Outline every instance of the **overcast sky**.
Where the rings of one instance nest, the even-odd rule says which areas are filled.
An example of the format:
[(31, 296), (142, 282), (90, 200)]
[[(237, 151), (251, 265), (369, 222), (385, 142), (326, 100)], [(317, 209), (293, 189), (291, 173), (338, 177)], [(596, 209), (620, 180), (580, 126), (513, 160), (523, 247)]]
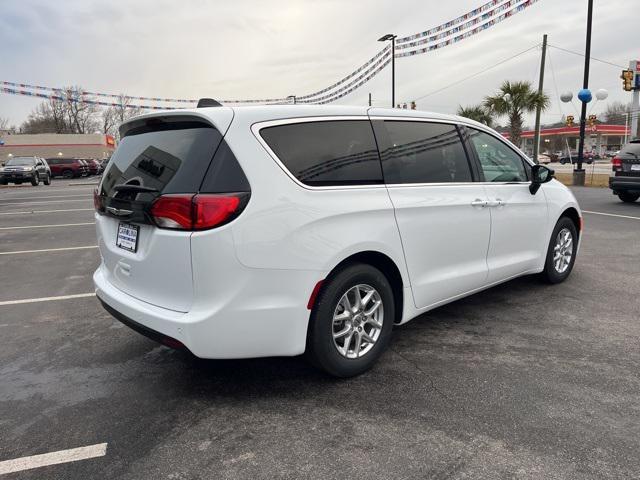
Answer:
[[(447, 21), (482, 4), (485, 0), (224, 0), (36, 0), (3, 0), (0, 12), (1, 80), (51, 86), (80, 85), (88, 90), (144, 96), (191, 98), (265, 98), (310, 93), (332, 84), (374, 55), (382, 45), (375, 40), (387, 32), (407, 36)], [(584, 51), (587, 0), (541, 0), (528, 9), (475, 36), (438, 51), (396, 60), (396, 101), (411, 101), (488, 67), (541, 42), (543, 33), (548, 33), (550, 44), (576, 51)], [(592, 56), (626, 67), (631, 58), (640, 57), (637, 0), (595, 0)], [(537, 81), (540, 51), (535, 49), (486, 73), (418, 101), (418, 109), (452, 113), (461, 105), (480, 102), (484, 95), (493, 93), (504, 79)], [(550, 48), (545, 89), (554, 102), (542, 120), (550, 123), (575, 110), (571, 105), (560, 104), (556, 92), (582, 88), (583, 58)], [(597, 113), (613, 100), (630, 101), (631, 95), (621, 90), (620, 68), (592, 61), (590, 88), (609, 90), (609, 100), (594, 105), (592, 113)], [(374, 105), (390, 105), (390, 67), (370, 82), (337, 103), (366, 105), (368, 92), (372, 92)], [(19, 125), (39, 101), (35, 99), (0, 94), (0, 115)]]

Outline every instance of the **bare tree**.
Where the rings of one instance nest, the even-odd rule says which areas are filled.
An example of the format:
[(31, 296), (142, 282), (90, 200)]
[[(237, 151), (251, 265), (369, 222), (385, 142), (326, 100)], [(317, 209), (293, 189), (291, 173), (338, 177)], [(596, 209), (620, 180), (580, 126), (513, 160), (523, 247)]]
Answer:
[(5, 131), (9, 130), (9, 119), (5, 117), (0, 117), (0, 131)]
[(86, 102), (85, 100), (90, 100), (83, 95), (83, 89), (78, 86), (73, 87), (68, 87), (64, 88), (65, 94), (64, 106), (68, 124), (74, 133), (89, 133), (96, 130), (98, 125), (95, 118), (98, 112), (98, 107), (94, 104)]
[(603, 113), (603, 118), (605, 122), (609, 124), (613, 124), (624, 125), (628, 114), (631, 110), (631, 104), (625, 104), (619, 101), (615, 101), (608, 104), (606, 109)]
[(111, 106), (103, 109), (101, 114), (102, 130), (103, 134), (109, 134), (115, 137), (118, 125), (118, 117), (116, 107)]

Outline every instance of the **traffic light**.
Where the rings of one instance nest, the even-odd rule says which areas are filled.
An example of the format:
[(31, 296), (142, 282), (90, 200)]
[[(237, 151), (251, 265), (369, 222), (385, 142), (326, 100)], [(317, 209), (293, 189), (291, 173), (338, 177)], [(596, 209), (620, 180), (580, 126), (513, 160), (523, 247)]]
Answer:
[(574, 123), (574, 116), (572, 115), (568, 115), (566, 118), (566, 123), (567, 127), (573, 127)]
[(632, 91), (634, 86), (633, 84), (634, 76), (634, 72), (631, 70), (626, 69), (622, 71), (621, 79), (623, 80), (623, 87), (624, 91)]
[(597, 116), (592, 114), (593, 115), (589, 115), (588, 119), (588, 123), (589, 127), (594, 127), (595, 125), (596, 119), (597, 121)]

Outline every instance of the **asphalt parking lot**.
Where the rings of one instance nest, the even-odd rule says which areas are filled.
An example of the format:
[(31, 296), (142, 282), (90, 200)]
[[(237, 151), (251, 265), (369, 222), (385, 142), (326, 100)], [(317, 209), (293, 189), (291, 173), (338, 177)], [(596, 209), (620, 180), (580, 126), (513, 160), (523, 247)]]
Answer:
[(88, 446), (92, 458), (0, 475), (5, 479), (118, 478), (132, 479), (261, 478), (491, 479), (502, 478), (568, 479), (639, 478), (640, 472), (640, 204), (623, 204), (606, 189), (573, 189), (585, 212), (585, 232), (577, 264), (567, 283), (548, 287), (533, 277), (519, 279), (438, 309), (396, 329), (391, 348), (372, 371), (355, 379), (337, 380), (322, 375), (297, 357), (240, 361), (205, 361), (162, 347), (119, 324), (101, 308), (92, 293), (91, 276), (99, 261), (94, 230), (91, 186), (59, 180), (49, 186), (0, 189), (0, 469), (37, 460), (6, 461)]

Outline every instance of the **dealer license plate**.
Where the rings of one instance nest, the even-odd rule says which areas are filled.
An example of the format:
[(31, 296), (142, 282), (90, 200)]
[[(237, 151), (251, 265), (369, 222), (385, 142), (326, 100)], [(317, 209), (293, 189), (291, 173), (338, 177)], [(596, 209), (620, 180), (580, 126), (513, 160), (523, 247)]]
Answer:
[(137, 249), (138, 236), (139, 230), (139, 226), (127, 223), (119, 223), (116, 242), (117, 247), (121, 248), (128, 251), (136, 253)]

